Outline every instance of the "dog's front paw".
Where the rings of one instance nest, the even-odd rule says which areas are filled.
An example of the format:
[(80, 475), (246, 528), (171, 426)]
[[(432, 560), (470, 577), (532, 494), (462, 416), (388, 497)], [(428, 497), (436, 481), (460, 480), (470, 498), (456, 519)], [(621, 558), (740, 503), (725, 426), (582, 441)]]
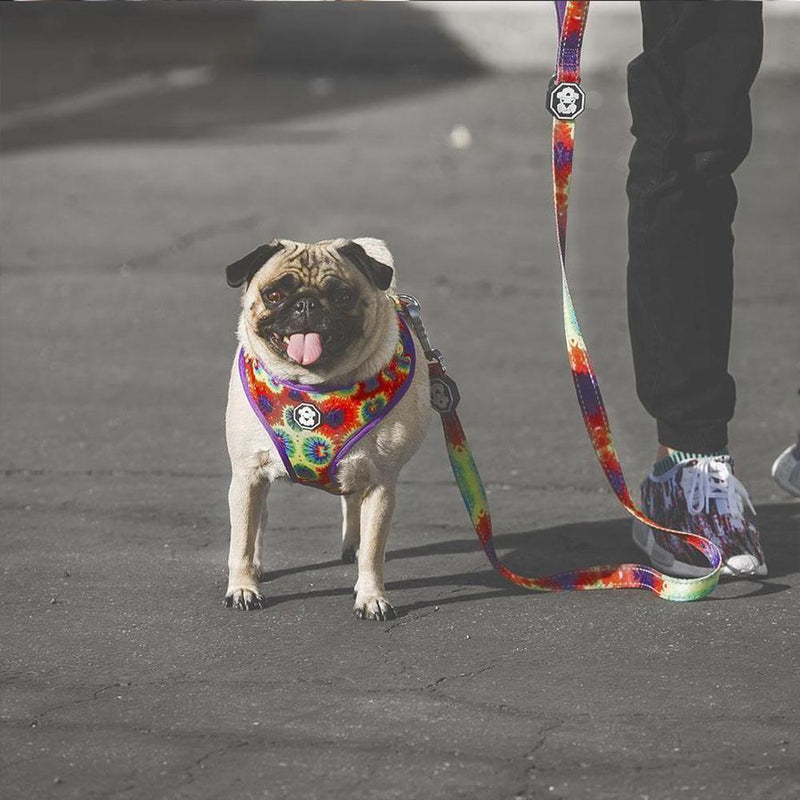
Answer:
[(227, 607), (245, 610), (264, 609), (267, 604), (267, 599), (261, 592), (256, 589), (250, 588), (237, 588), (228, 590), (224, 602)]
[(361, 594), (356, 596), (353, 612), (356, 618), (383, 621), (394, 619), (397, 615), (394, 609), (385, 596), (376, 594), (373, 595)]

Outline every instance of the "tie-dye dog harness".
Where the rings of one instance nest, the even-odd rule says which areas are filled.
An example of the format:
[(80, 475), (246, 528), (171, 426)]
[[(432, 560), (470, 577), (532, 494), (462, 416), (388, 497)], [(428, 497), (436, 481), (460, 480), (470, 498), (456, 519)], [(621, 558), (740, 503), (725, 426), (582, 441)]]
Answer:
[(397, 315), (398, 341), (394, 356), (375, 376), (348, 386), (300, 385), (274, 377), (258, 361), (241, 349), (238, 358), (242, 385), (251, 406), (272, 440), (292, 481), (341, 495), (336, 476), (340, 461), (353, 445), (381, 421), (400, 400), (410, 385), (415, 371), (416, 355), (413, 341), (406, 322)]

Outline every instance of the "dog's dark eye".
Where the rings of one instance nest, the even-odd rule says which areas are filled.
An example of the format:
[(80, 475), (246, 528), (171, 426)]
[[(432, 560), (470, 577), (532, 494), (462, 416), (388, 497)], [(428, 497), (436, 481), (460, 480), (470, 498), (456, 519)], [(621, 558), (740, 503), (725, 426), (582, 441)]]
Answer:
[(337, 292), (335, 296), (335, 300), (338, 305), (344, 306), (348, 306), (352, 305), (354, 298), (353, 293), (349, 290), (344, 289)]
[(282, 291), (278, 289), (270, 289), (266, 294), (266, 299), (269, 304), (276, 305), (280, 304), (286, 298), (286, 294)]

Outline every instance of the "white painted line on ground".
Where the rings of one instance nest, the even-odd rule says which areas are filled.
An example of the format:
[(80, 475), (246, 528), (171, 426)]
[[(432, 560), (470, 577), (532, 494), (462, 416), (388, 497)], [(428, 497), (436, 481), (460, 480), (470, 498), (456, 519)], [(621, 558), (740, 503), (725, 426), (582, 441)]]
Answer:
[(213, 76), (213, 69), (207, 66), (194, 66), (172, 69), (162, 73), (141, 73), (66, 97), (59, 98), (39, 105), (2, 114), (0, 118), (0, 129), (7, 130), (28, 124), (66, 117), (88, 112), (119, 101), (158, 91), (187, 89), (208, 84)]

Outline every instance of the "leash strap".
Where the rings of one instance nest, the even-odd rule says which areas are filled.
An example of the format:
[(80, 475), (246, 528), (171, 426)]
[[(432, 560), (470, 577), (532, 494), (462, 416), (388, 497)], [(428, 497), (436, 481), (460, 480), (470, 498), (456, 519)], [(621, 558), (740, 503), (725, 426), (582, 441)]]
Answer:
[(699, 599), (710, 593), (718, 583), (722, 560), (720, 550), (709, 540), (694, 534), (667, 528), (652, 520), (637, 508), (630, 495), (614, 445), (609, 423), (599, 386), (578, 322), (566, 275), (566, 241), (568, 198), (574, 153), (574, 119), (583, 111), (585, 100), (580, 84), (580, 53), (589, 5), (588, 0), (555, 0), (559, 35), (557, 69), (547, 93), (547, 108), (553, 115), (553, 174), (555, 213), (561, 269), (565, 339), (574, 383), (584, 422), (598, 460), (616, 496), (629, 513), (648, 526), (676, 535), (704, 554), (712, 566), (705, 577), (686, 579), (665, 575), (649, 566), (636, 564), (592, 567), (539, 578), (518, 575), (499, 559), (494, 545), (490, 512), (485, 490), (456, 410), (460, 396), (455, 382), (448, 376), (441, 352), (431, 347), (421, 320), (419, 303), (410, 295), (399, 295), (398, 300), (422, 345), (429, 367), (432, 406), (440, 415), (450, 464), (471, 521), (490, 563), (499, 574), (515, 585), (538, 591), (638, 588), (649, 589), (665, 600), (688, 601)]

